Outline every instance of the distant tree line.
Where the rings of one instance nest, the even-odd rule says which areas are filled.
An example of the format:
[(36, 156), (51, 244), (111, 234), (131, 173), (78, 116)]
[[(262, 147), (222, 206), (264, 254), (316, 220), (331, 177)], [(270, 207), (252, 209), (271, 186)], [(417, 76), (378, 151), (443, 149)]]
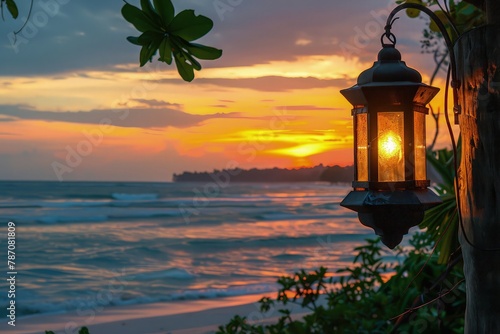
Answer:
[(341, 182), (350, 183), (353, 179), (353, 166), (342, 167), (337, 165), (333, 166), (324, 166), (321, 164), (314, 167), (307, 167), (295, 169), (278, 168), (260, 169), (255, 168), (247, 170), (240, 169), (228, 170), (215, 170), (212, 172), (184, 172), (181, 174), (173, 174), (173, 182), (210, 182), (218, 178), (220, 174), (231, 175), (231, 182), (316, 182), (321, 181), (334, 183)]

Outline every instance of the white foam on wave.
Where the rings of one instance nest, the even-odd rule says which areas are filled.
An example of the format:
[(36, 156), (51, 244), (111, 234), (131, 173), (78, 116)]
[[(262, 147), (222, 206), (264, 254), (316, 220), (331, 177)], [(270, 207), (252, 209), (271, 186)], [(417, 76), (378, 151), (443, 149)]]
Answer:
[(230, 286), (226, 288), (212, 288), (191, 290), (187, 290), (166, 295), (148, 296), (143, 296), (112, 301), (114, 305), (130, 305), (161, 302), (168, 302), (189, 300), (212, 299), (230, 297), (249, 295), (270, 293), (274, 294), (278, 288), (278, 284), (247, 284), (249, 285), (234, 286)]
[[(164, 295), (158, 294), (147, 296), (141, 293), (136, 293), (133, 291), (127, 291), (127, 293), (119, 293), (113, 294), (111, 300), (93, 299), (93, 295), (86, 297), (67, 298), (64, 302), (57, 301), (52, 303), (38, 300), (31, 303), (28, 307), (20, 309), (20, 316), (25, 317), (52, 314), (62, 314), (84, 309), (93, 309), (96, 307), (124, 305), (136, 305), (161, 302), (170, 302), (190, 300), (210, 299), (268, 293), (275, 293), (277, 290), (277, 284), (247, 284), (249, 285), (229, 286), (227, 288), (213, 289), (209, 288), (183, 291)], [(183, 270), (174, 268), (171, 273)], [(0, 298), (1, 303), (5, 298)]]
[(277, 284), (247, 284), (249, 285), (235, 286), (231, 286), (225, 289), (208, 289), (198, 290), (184, 291), (180, 293), (176, 293), (172, 294), (168, 297), (167, 301), (178, 300), (183, 300), (187, 299), (191, 300), (204, 299), (208, 299), (228, 297), (248, 295), (256, 294), (261, 293), (273, 292), (277, 291)]

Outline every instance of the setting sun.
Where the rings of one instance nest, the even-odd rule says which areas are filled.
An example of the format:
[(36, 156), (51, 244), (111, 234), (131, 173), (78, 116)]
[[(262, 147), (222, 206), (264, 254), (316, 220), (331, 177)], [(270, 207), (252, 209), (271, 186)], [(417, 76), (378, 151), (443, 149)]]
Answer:
[(311, 144), (307, 144), (295, 146), (287, 148), (279, 149), (268, 151), (269, 153), (273, 153), (287, 155), (294, 157), (306, 157), (310, 156), (327, 151), (331, 149), (328, 143), (313, 143)]

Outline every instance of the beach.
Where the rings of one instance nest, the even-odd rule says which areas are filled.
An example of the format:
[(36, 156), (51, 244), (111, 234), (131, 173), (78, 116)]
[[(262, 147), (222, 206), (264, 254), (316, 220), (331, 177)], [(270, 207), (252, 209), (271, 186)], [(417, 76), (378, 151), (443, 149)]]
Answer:
[[(198, 334), (213, 333), (217, 330), (218, 326), (226, 323), (236, 314), (247, 317), (254, 323), (268, 322), (280, 315), (275, 309), (265, 313), (261, 313), (257, 302), (263, 295), (249, 295), (236, 297), (228, 297), (215, 300), (202, 300), (171, 303), (160, 303), (114, 307), (105, 308), (92, 314), (81, 315), (71, 314), (40, 315), (24, 317), (17, 320), (15, 327), (9, 326), (4, 322), (0, 326), (0, 330), (5, 333), (28, 334), (42, 333), (46, 330), (52, 330), (56, 333), (78, 333), (79, 326), (87, 326), (92, 334), (107, 334), (111, 333), (134, 334), (142, 333), (147, 334)], [(298, 307), (293, 307), (294, 313), (299, 315), (305, 312)]]
[(53, 331), (57, 334), (76, 334), (83, 325), (88, 328), (91, 334), (107, 334), (111, 333), (132, 334), (211, 334), (216, 332), (219, 326), (227, 324), (236, 315), (246, 318), (249, 324), (272, 324), (281, 316), (277, 309), (286, 309), (291, 311), (292, 318), (300, 318), (308, 313), (309, 309), (303, 309), (297, 304), (291, 303), (262, 312), (258, 301), (263, 297), (275, 297), (276, 294), (257, 294), (234, 297), (228, 297), (210, 300), (203, 300), (123, 306), (102, 308), (86, 314), (77, 315), (78, 312), (61, 314), (47, 314), (22, 317), (16, 321), (16, 326), (10, 326), (5, 322), (0, 325), (0, 332), (16, 334), (32, 334), (45, 333), (45, 329)]

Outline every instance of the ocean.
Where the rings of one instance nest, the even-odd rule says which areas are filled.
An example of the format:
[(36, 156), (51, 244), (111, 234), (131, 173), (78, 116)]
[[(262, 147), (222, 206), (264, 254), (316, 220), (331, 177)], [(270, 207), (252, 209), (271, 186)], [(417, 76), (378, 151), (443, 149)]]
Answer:
[[(96, 312), (105, 307), (135, 304), (216, 298), (263, 293), (275, 296), (277, 278), (303, 268), (311, 270), (323, 265), (334, 271), (351, 263), (354, 247), (361, 245), (365, 239), (374, 237), (373, 231), (359, 224), (355, 213), (339, 206), (340, 201), (350, 191), (350, 187), (321, 183), (227, 184), (205, 183), (60, 182), (15, 182), (1, 181), (0, 186), (0, 216), (2, 267), (7, 274), (7, 242), (8, 222), (15, 223), (16, 314), (20, 316), (39, 314), (75, 312), (81, 314)], [(8, 306), (7, 283), (2, 278), (0, 305)]]

